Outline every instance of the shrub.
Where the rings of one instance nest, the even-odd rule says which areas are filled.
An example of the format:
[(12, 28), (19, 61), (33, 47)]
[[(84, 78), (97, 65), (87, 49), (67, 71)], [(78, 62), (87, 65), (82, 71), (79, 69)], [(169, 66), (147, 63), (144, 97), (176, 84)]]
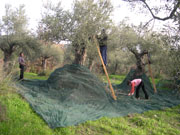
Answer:
[(15, 89), (12, 84), (13, 84), (14, 80), (17, 80), (18, 72), (16, 69), (18, 68), (15, 68), (8, 73), (3, 71), (3, 67), (1, 65), (0, 67), (0, 94), (15, 90)]

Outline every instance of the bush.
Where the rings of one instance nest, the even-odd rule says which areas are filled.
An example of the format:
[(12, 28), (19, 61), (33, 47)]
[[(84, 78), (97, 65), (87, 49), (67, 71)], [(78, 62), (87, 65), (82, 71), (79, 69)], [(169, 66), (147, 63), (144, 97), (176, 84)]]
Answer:
[(14, 91), (15, 89), (12, 84), (13, 84), (13, 81), (14, 79), (17, 80), (17, 74), (18, 76), (17, 72), (18, 73), (15, 67), (13, 71), (12, 69), (9, 73), (7, 73), (3, 71), (3, 67), (1, 65), (0, 67), (0, 94), (9, 92), (10, 91)]
[(37, 73), (37, 68), (36, 70), (35, 66), (31, 65), (33, 66), (30, 66), (29, 72), (34, 73), (38, 74)]

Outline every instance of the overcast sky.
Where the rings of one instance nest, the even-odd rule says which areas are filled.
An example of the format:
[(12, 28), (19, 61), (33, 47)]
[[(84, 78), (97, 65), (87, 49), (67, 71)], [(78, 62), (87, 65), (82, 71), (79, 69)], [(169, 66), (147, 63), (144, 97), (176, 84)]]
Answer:
[[(38, 22), (41, 18), (42, 6), (47, 0), (0, 0), (0, 18), (4, 15), (5, 9), (5, 4), (11, 4), (13, 8), (17, 7), (21, 4), (24, 4), (25, 6), (27, 16), (29, 19), (29, 28), (35, 30), (37, 26)], [(120, 0), (111, 0), (115, 10), (114, 10), (112, 18), (117, 25), (120, 21), (122, 21), (125, 17), (129, 17), (130, 19), (129, 23), (134, 23), (132, 24), (137, 25), (141, 23), (139, 22), (146, 22), (151, 18), (150, 14), (149, 16), (145, 16), (144, 14), (139, 14), (135, 11), (131, 11), (127, 3)], [(72, 5), (73, 0), (61, 0), (63, 8), (68, 9), (70, 9)], [(57, 3), (58, 0), (50, 0), (54, 3)], [(159, 22), (156, 22), (155, 25), (158, 25)]]

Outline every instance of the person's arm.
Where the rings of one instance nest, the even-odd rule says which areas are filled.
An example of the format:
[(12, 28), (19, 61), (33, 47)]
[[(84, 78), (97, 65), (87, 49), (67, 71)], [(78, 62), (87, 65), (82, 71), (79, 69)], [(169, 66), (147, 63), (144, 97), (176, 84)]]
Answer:
[(129, 94), (127, 95), (133, 95), (134, 93), (135, 88), (135, 84), (133, 83), (132, 82), (131, 89), (131, 90)]

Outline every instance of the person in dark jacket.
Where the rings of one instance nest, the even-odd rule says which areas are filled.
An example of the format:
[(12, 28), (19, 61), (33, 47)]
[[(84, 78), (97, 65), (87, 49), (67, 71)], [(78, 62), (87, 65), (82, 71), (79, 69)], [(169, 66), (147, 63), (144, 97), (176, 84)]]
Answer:
[(18, 61), (19, 63), (20, 72), (20, 76), (19, 80), (23, 80), (24, 78), (24, 71), (25, 65), (24, 54), (21, 52), (19, 55)]
[(105, 29), (102, 29), (100, 37), (98, 37), (98, 38), (100, 49), (101, 54), (105, 65), (107, 65), (107, 43), (108, 37), (106, 33)]

